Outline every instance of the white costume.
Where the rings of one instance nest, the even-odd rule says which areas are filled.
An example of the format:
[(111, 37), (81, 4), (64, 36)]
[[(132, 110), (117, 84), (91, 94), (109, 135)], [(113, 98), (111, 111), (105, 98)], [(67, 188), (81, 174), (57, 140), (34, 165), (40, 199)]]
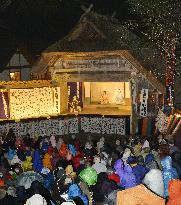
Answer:
[(123, 97), (122, 93), (120, 89), (118, 89), (117, 91), (116, 89), (115, 98), (115, 102), (116, 104), (120, 104), (124, 103)]

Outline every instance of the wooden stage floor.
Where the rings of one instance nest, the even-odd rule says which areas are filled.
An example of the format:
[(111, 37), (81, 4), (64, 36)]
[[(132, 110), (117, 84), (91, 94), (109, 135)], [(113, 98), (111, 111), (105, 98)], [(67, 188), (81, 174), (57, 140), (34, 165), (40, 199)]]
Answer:
[[(132, 114), (131, 105), (129, 101), (128, 101), (123, 105), (108, 104), (104, 105), (98, 104), (94, 104), (84, 105), (83, 110), (78, 114), (82, 114), (99, 115), (113, 115), (128, 116)], [(63, 114), (71, 114), (73, 113), (67, 112), (61, 113)]]

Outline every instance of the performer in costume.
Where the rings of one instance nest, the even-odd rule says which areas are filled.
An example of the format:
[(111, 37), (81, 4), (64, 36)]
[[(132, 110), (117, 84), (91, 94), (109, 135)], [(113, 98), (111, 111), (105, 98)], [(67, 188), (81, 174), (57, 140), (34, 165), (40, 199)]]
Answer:
[(116, 89), (115, 99), (115, 103), (118, 104), (124, 104), (124, 101), (122, 93), (120, 89), (118, 89), (117, 91)]
[(102, 93), (100, 100), (100, 104), (109, 104), (108, 96), (106, 91), (103, 91), (103, 95)]

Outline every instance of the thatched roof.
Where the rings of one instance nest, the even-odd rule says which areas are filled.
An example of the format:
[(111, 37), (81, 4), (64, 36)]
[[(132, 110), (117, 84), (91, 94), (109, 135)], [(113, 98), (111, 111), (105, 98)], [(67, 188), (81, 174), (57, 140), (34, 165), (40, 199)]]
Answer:
[(133, 33), (116, 19), (109, 16), (100, 15), (92, 11), (82, 15), (77, 25), (65, 38), (60, 40), (49, 47), (44, 51), (45, 53), (61, 51), (59, 52), (83, 52), (102, 51), (125, 50), (129, 50), (133, 56), (143, 64), (143, 66), (152, 71), (155, 75), (159, 77), (161, 73), (164, 74), (164, 60), (160, 53), (155, 49), (151, 48), (147, 48), (147, 45), (143, 45), (143, 43), (140, 38)]
[(47, 71), (47, 67), (50, 67), (56, 61), (56, 57), (52, 55), (52, 52), (85, 52), (104, 51), (127, 50), (147, 69), (152, 71), (156, 76), (160, 76), (160, 73), (164, 73), (164, 61), (160, 54), (156, 49), (150, 48), (143, 48), (142, 41), (134, 34), (117, 20), (109, 16), (100, 15), (92, 11), (90, 12), (85, 12), (81, 17), (78, 23), (70, 33), (65, 37), (47, 48), (42, 54), (42, 56), (39, 61), (32, 70), (32, 73), (44, 73)]
[(69, 52), (85, 52), (98, 51), (121, 50), (130, 50), (134, 48), (139, 46), (139, 42), (137, 36), (132, 33), (117, 20), (111, 17), (98, 14), (94, 12), (90, 12), (82, 15), (78, 23), (72, 31), (65, 38), (60, 40), (47, 48), (44, 52), (54, 52), (58, 51)]

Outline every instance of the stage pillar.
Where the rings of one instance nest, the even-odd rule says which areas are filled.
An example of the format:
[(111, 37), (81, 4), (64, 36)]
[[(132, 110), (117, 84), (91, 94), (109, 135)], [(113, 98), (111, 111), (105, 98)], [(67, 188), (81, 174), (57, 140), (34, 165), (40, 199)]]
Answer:
[(136, 134), (137, 125), (138, 121), (137, 114), (138, 110), (136, 109), (138, 109), (137, 104), (137, 97), (138, 91), (137, 86), (138, 88), (137, 83), (137, 81), (133, 78), (131, 78), (129, 84), (130, 82), (130, 88), (131, 94), (130, 99), (131, 97), (131, 106), (132, 112), (130, 113), (132, 113), (130, 117), (130, 134), (134, 135), (135, 134)]
[(68, 93), (67, 82), (59, 82), (60, 90), (60, 111), (61, 113), (66, 112), (67, 112), (68, 108)]

